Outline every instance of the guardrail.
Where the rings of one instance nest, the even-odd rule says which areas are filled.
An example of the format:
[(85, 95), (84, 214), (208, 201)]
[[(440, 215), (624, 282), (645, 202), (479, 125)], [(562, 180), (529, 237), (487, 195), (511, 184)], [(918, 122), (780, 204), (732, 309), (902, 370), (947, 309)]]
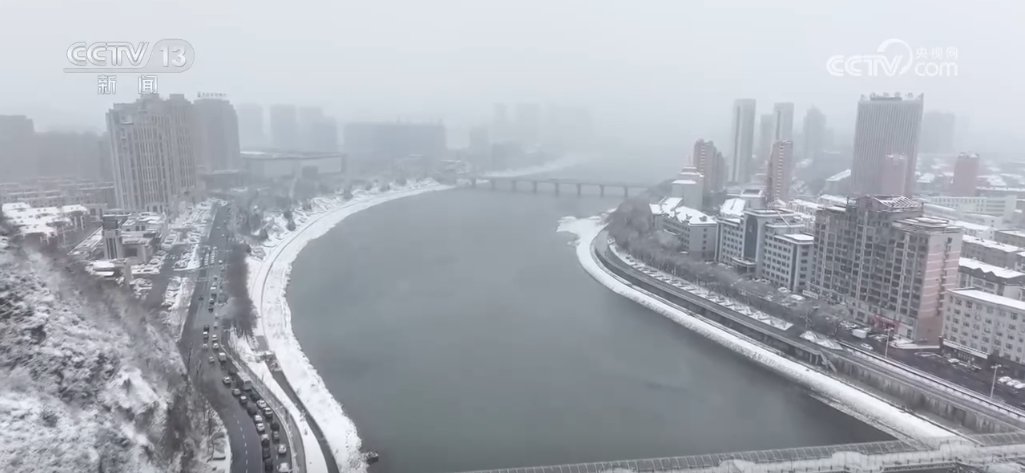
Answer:
[(899, 370), (903, 372), (908, 376), (931, 387), (937, 388), (949, 394), (959, 398), (979, 403), (984, 407), (1010, 417), (1016, 420), (1025, 422), (1025, 411), (992, 400), (976, 392), (957, 385), (952, 385), (947, 381), (909, 366), (889, 360), (874, 354), (867, 353), (846, 342), (839, 342), (850, 349), (846, 353), (858, 358), (863, 358), (876, 364), (883, 365), (887, 368)]

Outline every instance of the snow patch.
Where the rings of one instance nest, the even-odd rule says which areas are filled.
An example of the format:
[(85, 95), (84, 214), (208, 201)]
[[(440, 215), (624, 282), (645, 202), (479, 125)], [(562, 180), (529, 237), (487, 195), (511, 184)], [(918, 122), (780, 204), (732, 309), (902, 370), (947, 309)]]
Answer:
[(581, 219), (567, 217), (561, 220), (556, 231), (572, 233), (577, 236), (575, 247), (577, 257), (584, 269), (596, 280), (614, 292), (638, 303), (705, 337), (710, 339), (812, 390), (836, 404), (846, 407), (845, 411), (862, 420), (892, 433), (897, 433), (908, 438), (923, 439), (956, 435), (958, 434), (902, 410), (898, 407), (837, 379), (781, 356), (760, 345), (706, 321), (637, 289), (604, 270), (592, 255), (591, 244), (604, 227), (600, 216)]

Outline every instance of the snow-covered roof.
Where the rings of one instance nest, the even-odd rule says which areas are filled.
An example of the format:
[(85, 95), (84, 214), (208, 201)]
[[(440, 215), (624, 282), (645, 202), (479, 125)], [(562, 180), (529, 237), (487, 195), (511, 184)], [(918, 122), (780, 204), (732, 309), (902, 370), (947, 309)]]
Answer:
[(681, 179), (677, 179), (672, 182), (672, 184), (679, 185), (692, 185), (697, 184), (696, 181), (690, 180)]
[(1025, 302), (1015, 299), (989, 293), (975, 289), (957, 289), (950, 292), (954, 294), (979, 301), (990, 303), (1017, 310), (1021, 311), (1025, 311)]
[(33, 207), (25, 203), (6, 203), (0, 207), (6, 219), (13, 225), (19, 228), (20, 233), (28, 235), (37, 234), (51, 236), (56, 234), (55, 224), (59, 222), (68, 223), (69, 221), (63, 214), (81, 211), (89, 212), (81, 205), (58, 207)]
[(746, 206), (746, 202), (744, 199), (736, 198), (732, 198), (726, 200), (722, 205), (720, 209), (720, 214), (729, 217), (737, 217), (742, 216)]
[(842, 180), (851, 176), (851, 170), (847, 169), (836, 174), (826, 179), (827, 182), (834, 182)]
[(1000, 243), (995, 241), (980, 238), (968, 235), (964, 235), (962, 239), (963, 243), (970, 243), (980, 245), (989, 248), (1008, 253), (1017, 253), (1022, 252), (1022, 248), (1007, 244)]
[(984, 272), (993, 274), (995, 277), (1009, 279), (1021, 277), (1025, 276), (1025, 273), (985, 263), (974, 259), (966, 258), (960, 258), (959, 263), (959, 269), (978, 270)]
[(652, 213), (658, 215), (663, 215), (675, 218), (681, 222), (693, 225), (696, 224), (708, 224), (712, 225), (716, 224), (715, 220), (710, 218), (701, 211), (681, 205), (682, 203), (682, 198), (674, 197), (667, 197), (657, 204), (651, 204)]
[(794, 233), (790, 234), (777, 235), (777, 237), (786, 240), (799, 244), (812, 244), (814, 241), (814, 236), (802, 233)]

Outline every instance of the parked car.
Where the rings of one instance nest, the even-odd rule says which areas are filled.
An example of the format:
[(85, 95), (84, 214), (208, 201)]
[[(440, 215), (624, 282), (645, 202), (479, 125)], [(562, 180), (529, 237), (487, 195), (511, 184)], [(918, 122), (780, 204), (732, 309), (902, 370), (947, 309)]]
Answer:
[(859, 344), (859, 347), (867, 351), (873, 351), (873, 350), (872, 346), (866, 343), (863, 343)]
[(254, 422), (259, 423), (263, 423), (263, 419), (264, 420), (262, 416), (258, 414), (257, 414), (255, 415), (254, 416)]
[(270, 442), (271, 442), (270, 438), (266, 435), (261, 435), (261, 444), (264, 446), (269, 446)]
[(280, 444), (277, 449), (278, 455), (285, 455), (287, 452), (287, 448), (284, 444)]
[(271, 456), (271, 452), (269, 447), (264, 447), (262, 448), (263, 458), (270, 458)]
[(254, 415), (258, 413), (258, 412), (257, 408), (251, 403), (246, 405), (246, 409), (249, 414), (250, 415)]
[(231, 385), (232, 381), (231, 378), (226, 376), (227, 377), (223, 377), (222, 380), (223, 384), (227, 385)]
[(265, 432), (265, 425), (262, 423), (257, 423), (256, 426), (257, 431), (261, 433)]
[(273, 431), (271, 435), (274, 442), (277, 443), (281, 441), (281, 439), (280, 435), (278, 431)]
[(268, 407), (265, 400), (259, 400), (255, 403), (261, 408), (266, 408)]
[(215, 362), (215, 358), (213, 356), (209, 356), (211, 357), (208, 357), (208, 362), (212, 364)]
[(264, 408), (263, 411), (264, 414), (267, 419), (271, 419), (273, 415), (273, 411), (268, 407), (266, 408)]
[(271, 425), (271, 429), (274, 431), (278, 431), (280, 427), (280, 426), (276, 420), (272, 420), (270, 423)]
[(245, 404), (248, 402), (248, 398), (244, 395), (240, 395), (239, 398), (240, 403), (244, 405)]
[(232, 392), (233, 396), (238, 397), (242, 395), (241, 390), (237, 388), (233, 389), (232, 388)]

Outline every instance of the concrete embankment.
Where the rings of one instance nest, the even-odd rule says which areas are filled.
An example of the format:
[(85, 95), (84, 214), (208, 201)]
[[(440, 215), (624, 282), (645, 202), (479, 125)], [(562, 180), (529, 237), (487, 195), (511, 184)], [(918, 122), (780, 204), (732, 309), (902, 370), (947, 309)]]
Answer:
[(899, 366), (888, 360), (873, 360), (861, 354), (824, 348), (799, 339), (793, 333), (761, 327), (748, 316), (675, 286), (666, 283), (637, 270), (619, 258), (607, 245), (607, 236), (603, 233), (594, 240), (593, 254), (605, 270), (694, 314), (756, 340), (780, 355), (816, 368), (847, 384), (872, 394), (891, 403), (901, 405), (916, 413), (962, 430), (983, 433), (1000, 433), (1017, 431), (1025, 427), (1025, 413), (1004, 404), (992, 401), (978, 394), (950, 384), (909, 367)]

